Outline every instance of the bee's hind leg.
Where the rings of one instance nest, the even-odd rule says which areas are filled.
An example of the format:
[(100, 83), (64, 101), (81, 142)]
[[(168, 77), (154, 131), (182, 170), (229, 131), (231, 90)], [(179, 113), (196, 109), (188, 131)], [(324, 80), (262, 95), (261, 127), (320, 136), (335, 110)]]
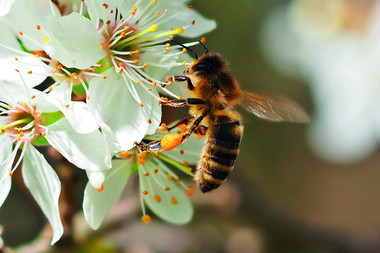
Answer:
[(190, 121), (191, 123), (194, 119), (194, 117), (188, 117), (186, 118), (185, 118), (179, 121), (175, 124), (174, 125), (167, 128), (168, 131), (170, 131), (177, 127), (182, 125), (186, 125), (186, 126), (190, 124)]
[(159, 153), (163, 151), (164, 151), (164, 149), (161, 144), (161, 139), (158, 140), (154, 141), (153, 141), (146, 144), (140, 144), (136, 142), (134, 144), (142, 151), (147, 151), (149, 153)]
[(206, 135), (208, 129), (209, 128), (203, 125), (199, 125), (198, 127), (194, 129), (193, 133), (196, 135), (197, 139), (199, 139), (205, 135)]

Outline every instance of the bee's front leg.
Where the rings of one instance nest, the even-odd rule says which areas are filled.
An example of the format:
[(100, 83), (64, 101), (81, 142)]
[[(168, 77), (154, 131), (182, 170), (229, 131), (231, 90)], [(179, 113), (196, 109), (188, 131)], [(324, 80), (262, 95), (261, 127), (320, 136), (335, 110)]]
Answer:
[(173, 107), (179, 107), (195, 105), (203, 105), (207, 103), (204, 100), (196, 98), (189, 98), (187, 99), (175, 99), (167, 101), (160, 102), (160, 104)]
[[(170, 76), (166, 78), (165, 82), (169, 84), (171, 84), (173, 82), (184, 82), (186, 81), (188, 85), (188, 89), (191, 90), (195, 89), (194, 88), (194, 84), (193, 86), (191, 79), (189, 77), (185, 76), (184, 76), (172, 75), (174, 76)], [(165, 85), (162, 86), (165, 87)]]

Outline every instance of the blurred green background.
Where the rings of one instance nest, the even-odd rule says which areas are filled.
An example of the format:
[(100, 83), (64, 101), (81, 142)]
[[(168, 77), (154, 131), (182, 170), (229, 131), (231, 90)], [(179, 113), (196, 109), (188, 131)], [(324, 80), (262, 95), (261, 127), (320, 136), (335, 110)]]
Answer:
[[(156, 219), (148, 226), (141, 223), (139, 207), (136, 198), (136, 182), (130, 182), (124, 197), (112, 213), (116, 217), (107, 228), (91, 234), (94, 245), (88, 247), (87, 252), (102, 252), (95, 245), (101, 241), (111, 242), (125, 252), (380, 252), (380, 185), (377, 181), (380, 177), (380, 152), (376, 152), (361, 161), (344, 165), (335, 164), (324, 161), (316, 156), (309, 147), (306, 139), (307, 125), (268, 122), (257, 119), (247, 113), (243, 113), (245, 129), (239, 157), (235, 169), (223, 186), (215, 192), (202, 195), (198, 193), (192, 198), (195, 204), (195, 217), (190, 225), (180, 227), (168, 225)], [(289, 1), (277, 0), (245, 0), (223, 1), (211, 0), (205, 1), (195, 0), (191, 2), (195, 9), (207, 17), (216, 20), (218, 24), (217, 29), (206, 36), (206, 43), (211, 52), (220, 52), (229, 62), (231, 69), (239, 81), (243, 89), (271, 94), (282, 94), (294, 99), (313, 116), (314, 104), (308, 85), (303, 81), (280, 74), (264, 58), (262, 41), (263, 27), (272, 9)], [(22, 194), (22, 190), (13, 187), (5, 205), (0, 211), (0, 223), (5, 227), (4, 240), (11, 246), (19, 245), (33, 239), (45, 220), (39, 210), (33, 206), (33, 202)], [(78, 229), (89, 230), (83, 223)], [(82, 187), (85, 183), (78, 180), (78, 187)], [(105, 253), (107, 243), (101, 243)], [(79, 225), (84, 221), (78, 218)], [(118, 208), (123, 211), (114, 211)]]

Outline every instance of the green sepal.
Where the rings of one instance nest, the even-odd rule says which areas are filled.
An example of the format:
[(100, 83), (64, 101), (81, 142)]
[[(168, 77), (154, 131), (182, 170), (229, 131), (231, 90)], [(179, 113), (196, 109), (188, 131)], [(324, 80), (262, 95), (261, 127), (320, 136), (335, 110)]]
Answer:
[(59, 111), (54, 112), (42, 113), (42, 117), (44, 118), (44, 126), (48, 126), (56, 122), (64, 117), (64, 115)]
[(38, 138), (33, 141), (32, 142), (33, 145), (41, 146), (45, 146), (50, 145), (46, 139), (45, 137), (41, 136), (38, 137)]
[[(84, 85), (74, 85), (73, 88), (73, 92), (78, 95), (86, 95), (86, 91), (83, 86)], [(83, 80), (87, 88), (89, 87), (88, 82), (85, 80)]]
[(113, 65), (109, 57), (105, 57), (99, 61), (98, 64), (103, 64), (103, 67), (101, 68), (97, 67), (95, 71), (97, 73), (102, 73), (113, 67)]

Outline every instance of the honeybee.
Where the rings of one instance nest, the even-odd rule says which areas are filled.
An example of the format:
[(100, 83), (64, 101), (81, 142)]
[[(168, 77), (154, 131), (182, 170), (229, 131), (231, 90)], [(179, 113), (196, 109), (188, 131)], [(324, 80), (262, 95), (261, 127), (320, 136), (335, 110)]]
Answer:
[[(197, 170), (194, 180), (200, 185), (200, 190), (204, 193), (217, 188), (222, 184), (233, 169), (235, 161), (239, 153), (239, 148), (243, 132), (242, 119), (235, 107), (239, 102), (248, 111), (260, 118), (273, 121), (283, 121), (304, 123), (310, 120), (306, 112), (296, 103), (288, 99), (280, 98), (276, 99), (240, 89), (238, 82), (229, 69), (227, 63), (221, 55), (216, 53), (209, 53), (205, 45), (200, 42), (207, 51), (199, 59), (194, 51), (176, 42), (183, 47), (194, 53), (196, 60), (184, 70), (184, 76), (169, 76), (165, 82), (187, 82), (187, 89), (190, 96), (186, 99), (177, 99), (161, 102), (165, 106), (177, 107), (190, 106), (189, 114), (193, 116), (182, 120), (168, 130), (182, 124), (190, 125), (186, 132), (173, 134), (166, 134), (162, 139), (138, 146), (144, 151), (157, 153), (172, 149), (187, 140), (192, 133), (206, 135), (205, 145), (201, 154), (201, 158), (197, 165)], [(207, 126), (202, 125), (203, 121)]]

